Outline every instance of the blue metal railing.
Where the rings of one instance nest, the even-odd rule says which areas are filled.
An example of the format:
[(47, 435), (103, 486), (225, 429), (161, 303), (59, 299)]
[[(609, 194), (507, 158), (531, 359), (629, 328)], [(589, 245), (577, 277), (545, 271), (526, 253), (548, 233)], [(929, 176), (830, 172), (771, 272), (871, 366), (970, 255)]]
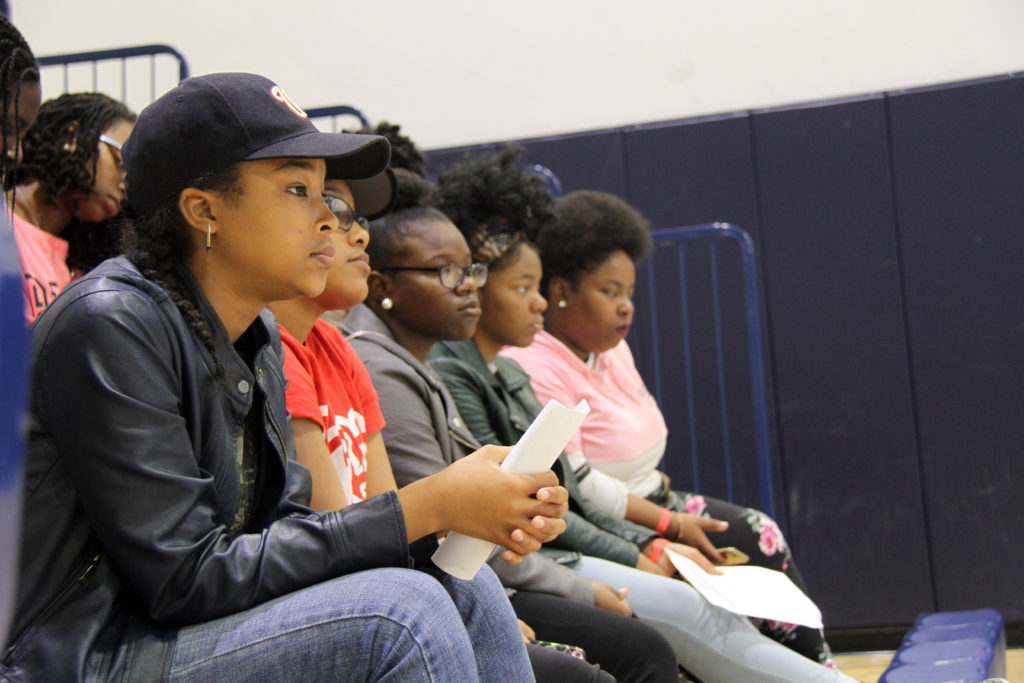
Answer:
[(557, 175), (547, 167), (540, 164), (524, 164), (523, 169), (529, 172), (539, 175), (544, 181), (553, 197), (559, 197), (563, 195), (563, 190), (561, 182)]
[[(120, 62), (120, 101), (129, 102), (129, 62), (136, 63), (132, 60), (148, 59), (150, 80), (148, 101), (142, 102), (139, 108), (155, 100), (157, 96), (190, 75), (186, 59), (175, 49), (166, 45), (155, 44), (140, 46), (46, 56), (37, 58), (44, 79), (49, 69), (60, 69), (62, 73), (62, 92), (69, 92), (72, 88), (71, 75), (72, 65), (90, 65), (91, 81), (89, 86), (74, 85), (75, 90), (100, 91), (100, 64), (107, 62)], [(177, 61), (177, 81), (158, 87), (157, 68), (157, 58), (162, 55), (170, 57)], [(107, 89), (108, 93), (112, 95), (118, 94)], [(131, 94), (135, 95), (137, 91), (133, 89)], [(48, 89), (48, 97), (52, 94)]]
[[(715, 347), (716, 373), (721, 454), (723, 458), (728, 500), (733, 500), (733, 428), (729, 424), (730, 392), (726, 380), (723, 323), (723, 303), (720, 296), (718, 257), (718, 243), (725, 238), (739, 246), (741, 257), (744, 311), (746, 327), (746, 360), (748, 364), (758, 486), (761, 510), (775, 517), (775, 501), (760, 303), (760, 293), (754, 244), (749, 234), (737, 226), (724, 222), (652, 231), (652, 236), (659, 247), (676, 246), (681, 303), (680, 314), (682, 337), (680, 345), (686, 401), (685, 412), (690, 424), (689, 442), (693, 471), (693, 490), (700, 490), (697, 435), (698, 401), (695, 391), (691, 311), (692, 302), (688, 291), (686, 261), (687, 248), (696, 240), (707, 241), (710, 259), (711, 322)], [(650, 303), (650, 317), (654, 396), (663, 409), (664, 385), (662, 353), (674, 353), (660, 336), (657, 301), (659, 289), (667, 286), (665, 277), (659, 278), (653, 257), (646, 265), (646, 294)]]

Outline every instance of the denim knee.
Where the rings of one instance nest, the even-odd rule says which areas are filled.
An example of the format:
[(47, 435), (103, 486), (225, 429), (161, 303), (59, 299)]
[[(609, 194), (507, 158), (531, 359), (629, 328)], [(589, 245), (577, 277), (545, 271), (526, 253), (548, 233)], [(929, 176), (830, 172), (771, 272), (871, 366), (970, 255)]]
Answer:
[(172, 661), (171, 678), (218, 681), (233, 680), (275, 681), (302, 678), (330, 680), (374, 680), (389, 675), (416, 680), (477, 680), (473, 648), (458, 611), (444, 588), (435, 579), (414, 570), (389, 568), (365, 571), (335, 579), (281, 597), (247, 611), (180, 630)]

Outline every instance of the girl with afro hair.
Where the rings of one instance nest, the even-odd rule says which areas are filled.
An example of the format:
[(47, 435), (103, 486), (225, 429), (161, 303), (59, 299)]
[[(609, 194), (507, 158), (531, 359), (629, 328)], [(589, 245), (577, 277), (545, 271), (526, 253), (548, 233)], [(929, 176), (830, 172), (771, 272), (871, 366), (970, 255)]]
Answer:
[[(482, 314), (471, 339), (436, 344), (430, 363), (446, 384), (466, 426), (481, 443), (514, 444), (542, 407), (522, 366), (501, 352), (503, 348), (521, 351), (541, 335), (550, 310), (542, 289), (548, 275), (533, 239), (548, 245), (547, 235), (556, 234), (566, 201), (551, 199), (543, 180), (522, 167), (519, 151), (508, 149), (463, 161), (440, 174), (440, 202), (473, 248), (475, 259), (488, 265), (488, 281), (477, 291)], [(569, 566), (590, 579), (628, 588), (633, 611), (660, 631), (673, 646), (678, 663), (703, 681), (847, 681), (851, 680), (765, 637), (746, 619), (711, 606), (688, 585), (671, 577), (675, 571), (664, 548), (689, 557), (710, 572), (720, 559), (706, 532), (720, 532), (725, 525), (711, 516), (669, 512), (663, 526), (660, 505), (624, 490), (625, 510), (616, 509), (601, 492), (619, 483), (606, 473), (574, 457), (575, 447), (559, 457), (557, 472), (570, 495), (571, 507), (565, 518), (567, 530), (548, 545), (580, 554)], [(561, 242), (544, 254), (557, 252), (573, 273), (581, 262), (603, 255), (602, 248), (590, 249), (586, 242), (599, 242), (602, 234), (596, 231)], [(639, 260), (650, 243), (645, 222), (641, 221), (631, 240), (622, 240), (616, 225), (604, 225), (614, 243)], [(587, 203), (601, 214), (604, 205)]]

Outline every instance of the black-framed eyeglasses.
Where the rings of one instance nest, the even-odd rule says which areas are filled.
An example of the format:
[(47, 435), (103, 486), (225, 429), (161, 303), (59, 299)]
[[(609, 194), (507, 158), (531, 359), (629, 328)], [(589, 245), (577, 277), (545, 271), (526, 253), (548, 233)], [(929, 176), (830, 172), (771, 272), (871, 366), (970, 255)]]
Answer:
[(111, 138), (104, 134), (100, 134), (98, 137), (99, 141), (107, 145), (117, 152), (113, 155), (120, 171), (123, 175), (126, 171), (122, 155), (122, 145)]
[(323, 193), (322, 196), (329, 209), (338, 219), (340, 230), (349, 232), (354, 224), (359, 224), (363, 229), (367, 228), (368, 223), (365, 218), (356, 213), (355, 209), (343, 198), (329, 193)]
[(449, 263), (442, 266), (434, 267), (393, 266), (379, 269), (384, 272), (389, 271), (411, 271), (434, 272), (438, 274), (442, 286), (454, 290), (458, 288), (467, 277), (478, 288), (483, 287), (487, 280), (488, 269), (485, 263), (473, 263), (465, 268), (454, 263)]

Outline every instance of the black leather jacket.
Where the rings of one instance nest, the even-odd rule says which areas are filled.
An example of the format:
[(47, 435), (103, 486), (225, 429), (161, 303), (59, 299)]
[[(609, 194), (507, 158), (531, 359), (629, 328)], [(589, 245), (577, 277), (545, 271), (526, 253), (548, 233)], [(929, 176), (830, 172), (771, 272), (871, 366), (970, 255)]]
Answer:
[[(214, 335), (220, 371), (163, 289), (146, 279), (123, 257), (107, 262), (69, 287), (32, 328), (33, 388), (29, 420), (19, 584), (12, 633), (0, 667), (0, 679), (12, 681), (155, 680), (165, 679), (177, 628), (231, 614), (326, 579), (371, 567), (411, 565), (398, 497), (392, 492), (337, 512), (314, 513), (306, 507), (311, 487), (308, 472), (294, 461), (294, 445), (286, 411), (279, 331), (266, 311), (233, 346), (214, 311), (184, 268), (178, 268)], [(248, 412), (253, 409), (259, 467), (253, 504), (243, 533), (229, 535), (240, 489), (235, 452)]]

